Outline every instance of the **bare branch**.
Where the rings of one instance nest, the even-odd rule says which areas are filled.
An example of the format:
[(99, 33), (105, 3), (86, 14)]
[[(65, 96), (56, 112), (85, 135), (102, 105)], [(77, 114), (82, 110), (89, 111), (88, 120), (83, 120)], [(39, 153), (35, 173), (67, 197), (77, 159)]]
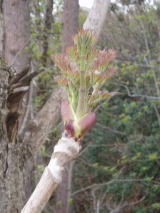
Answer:
[(108, 203), (107, 206), (107, 207), (110, 211), (110, 213), (118, 213), (124, 208), (129, 206), (133, 206), (136, 205), (141, 202), (145, 199), (145, 196), (144, 196), (139, 200), (131, 202), (126, 201), (117, 205), (116, 207), (112, 209)]
[(97, 124), (100, 128), (105, 129), (116, 134), (123, 135), (127, 135), (125, 133), (117, 130), (112, 129), (112, 128), (105, 126), (99, 123), (96, 123), (96, 126)]
[[(137, 94), (131, 94), (130, 90), (129, 89), (126, 85), (120, 84), (115, 84), (125, 88), (127, 92), (127, 94), (129, 97), (138, 98), (145, 98), (149, 100), (160, 100), (160, 96), (155, 97), (157, 96), (152, 96)], [(124, 93), (120, 93), (118, 94), (124, 95)]]
[(14, 89), (13, 90), (12, 94), (24, 92), (27, 92), (29, 90), (29, 86), (21, 86), (23, 87), (19, 87)]
[[(76, 191), (71, 194), (72, 197), (79, 193), (83, 192), (87, 190), (93, 189), (93, 188), (97, 190), (98, 189), (104, 186), (109, 185), (115, 182), (150, 182), (148, 181), (150, 180), (140, 179), (113, 179), (107, 182), (95, 184), (93, 184), (83, 188)], [(151, 182), (155, 182), (156, 181), (149, 181)]]

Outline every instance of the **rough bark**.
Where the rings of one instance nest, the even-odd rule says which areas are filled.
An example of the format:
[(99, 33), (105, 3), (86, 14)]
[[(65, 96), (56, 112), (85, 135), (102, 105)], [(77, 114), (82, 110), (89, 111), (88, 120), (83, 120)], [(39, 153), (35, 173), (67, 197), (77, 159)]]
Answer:
[(4, 209), (8, 208), (7, 207), (7, 198), (5, 181), (7, 169), (7, 148), (8, 150), (7, 143), (8, 141), (7, 134), (5, 126), (5, 117), (7, 112), (6, 108), (7, 90), (9, 74), (8, 72), (2, 69), (3, 65), (1, 60), (0, 62), (0, 110), (1, 108), (0, 113), (0, 192), (1, 196), (0, 205), (0, 212), (4, 213)]
[(25, 196), (25, 188), (24, 181), (25, 181), (27, 177), (24, 173), (23, 167), (24, 163), (24, 151), (22, 150), (26, 149), (21, 145), (20, 140), (15, 140), (13, 144), (13, 142), (9, 140), (6, 125), (6, 118), (9, 112), (7, 105), (8, 85), (9, 73), (5, 70), (0, 69), (0, 85), (1, 87), (0, 102), (0, 137), (0, 190), (1, 199), (0, 206), (0, 212), (3, 213), (19, 212), (23, 204)]
[(18, 123), (20, 120), (20, 116), (23, 111), (22, 103), (23, 97), (29, 88), (30, 81), (25, 81), (24, 76), (28, 74), (30, 67), (30, 61), (29, 52), (25, 49), (28, 47), (30, 40), (30, 19), (29, 0), (24, 1), (16, 0), (4, 0), (3, 3), (3, 15), (4, 27), (3, 34), (4, 32), (3, 41), (3, 55), (6, 63), (8, 67), (12, 68), (12, 75), (9, 82), (10, 86), (8, 93), (9, 93), (7, 101), (7, 106), (9, 110), (7, 117), (7, 130), (9, 139), (13, 141), (15, 140), (18, 128)]
[(16, 72), (20, 72), (29, 68), (30, 64), (29, 54), (26, 48), (28, 46), (30, 39), (30, 23), (29, 0), (22, 1), (20, 0), (4, 0), (3, 3), (4, 25), (4, 52), (3, 50), (5, 60), (8, 65), (13, 67), (14, 68)]
[(3, 43), (3, 18), (1, 12), (0, 15), (0, 57), (2, 57), (2, 53)]
[(19, 212), (23, 204), (25, 196), (25, 186), (24, 184), (26, 176), (23, 169), (24, 164), (26, 156), (24, 150), (26, 149), (21, 145), (21, 140), (17, 137), (18, 129), (18, 123), (21, 116), (22, 108), (21, 104), (24, 96), (29, 87), (30, 80), (29, 79), (28, 72), (30, 64), (29, 53), (25, 49), (29, 43), (30, 37), (30, 32), (29, 21), (30, 17), (29, 8), (29, 0), (24, 1), (18, 0), (4, 0), (3, 3), (3, 16), (4, 26), (3, 30), (4, 34), (3, 41), (3, 53), (4, 59), (6, 63), (1, 63), (0, 78), (2, 81), (0, 83), (2, 93), (0, 101), (1, 108), (0, 109), (0, 161), (1, 168), (0, 177), (0, 193), (1, 197), (0, 210), (1, 213), (13, 213)]

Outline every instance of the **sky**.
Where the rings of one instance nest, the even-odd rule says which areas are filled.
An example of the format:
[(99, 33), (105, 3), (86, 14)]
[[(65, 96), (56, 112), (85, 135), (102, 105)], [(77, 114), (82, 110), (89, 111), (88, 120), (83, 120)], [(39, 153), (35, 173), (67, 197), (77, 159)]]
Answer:
[(79, 0), (79, 3), (81, 7), (84, 7), (91, 8), (93, 3), (93, 0)]
[[(93, 0), (79, 0), (79, 3), (81, 7), (84, 7), (91, 8), (93, 3)], [(153, 4), (154, 0), (147, 0), (151, 3), (152, 2)], [(116, 0), (112, 0), (112, 2), (116, 2)], [(160, 0), (157, 0), (157, 2), (160, 1)]]
[[(91, 8), (94, 0), (79, 0), (79, 3), (81, 7), (84, 7)], [(112, 2), (116, 2), (116, 0), (112, 0)]]

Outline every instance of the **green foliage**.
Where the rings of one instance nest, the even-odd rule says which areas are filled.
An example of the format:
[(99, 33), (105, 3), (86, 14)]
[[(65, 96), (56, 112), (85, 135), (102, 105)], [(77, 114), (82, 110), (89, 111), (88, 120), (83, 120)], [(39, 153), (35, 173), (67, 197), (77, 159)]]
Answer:
[[(122, 13), (124, 19), (118, 20), (118, 14), (111, 13), (107, 20), (99, 46), (102, 48), (108, 47), (115, 48), (118, 52), (117, 64), (118, 70), (117, 74), (107, 82), (106, 88), (111, 91), (118, 89), (120, 95), (104, 103), (98, 109), (97, 123), (91, 133), (86, 136), (85, 142), (86, 146), (90, 140), (90, 143), (77, 164), (75, 170), (75, 179), (74, 184), (75, 190), (95, 183), (103, 183), (116, 179), (116, 181), (96, 189), (94, 196), (95, 201), (104, 197), (104, 206), (100, 210), (101, 213), (109, 211), (106, 202), (113, 209), (127, 202), (129, 205), (122, 209), (121, 212), (130, 213), (158, 213), (160, 209), (159, 201), (160, 191), (160, 175), (159, 171), (160, 147), (159, 149), (160, 134), (159, 130), (160, 126), (159, 114), (160, 110), (160, 100), (156, 99), (160, 95), (158, 90), (160, 85), (159, 62), (159, 45), (158, 28), (159, 18), (157, 15), (157, 8), (145, 5), (141, 10), (141, 14), (137, 14), (138, 8), (131, 9), (131, 13)], [(78, 194), (80, 203), (92, 195), (94, 190), (88, 190), (81, 194)], [(149, 53), (144, 42), (148, 42)], [(75, 197), (75, 205), (79, 205)], [(137, 200), (137, 204), (130, 205)]]

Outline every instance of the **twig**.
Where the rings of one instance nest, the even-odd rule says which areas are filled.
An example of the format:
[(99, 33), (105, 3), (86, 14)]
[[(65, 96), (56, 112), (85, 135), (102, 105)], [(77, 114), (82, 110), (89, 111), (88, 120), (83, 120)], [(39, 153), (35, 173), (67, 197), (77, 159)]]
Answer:
[(113, 179), (113, 180), (106, 182), (102, 183), (94, 184), (91, 185), (78, 190), (72, 193), (71, 196), (73, 196), (77, 195), (77, 194), (85, 191), (88, 190), (95, 188), (98, 189), (96, 188), (101, 188), (101, 187), (109, 185), (115, 182), (149, 182), (158, 183), (157, 181), (153, 181), (142, 179)]
[[(129, 89), (126, 85), (120, 84), (115, 84), (114, 82), (114, 84), (125, 88), (127, 92), (127, 94), (129, 97), (137, 98), (135, 97), (145, 98), (151, 100), (160, 100), (160, 97), (156, 96), (158, 97), (154, 96), (152, 96), (137, 94), (131, 94), (130, 90)], [(127, 95), (125, 93), (119, 93), (119, 94), (123, 95)]]
[(96, 125), (97, 125), (103, 129), (105, 129), (114, 133), (121, 135), (126, 135), (126, 134), (120, 131), (112, 129), (112, 128), (105, 126), (99, 123), (96, 123)]

